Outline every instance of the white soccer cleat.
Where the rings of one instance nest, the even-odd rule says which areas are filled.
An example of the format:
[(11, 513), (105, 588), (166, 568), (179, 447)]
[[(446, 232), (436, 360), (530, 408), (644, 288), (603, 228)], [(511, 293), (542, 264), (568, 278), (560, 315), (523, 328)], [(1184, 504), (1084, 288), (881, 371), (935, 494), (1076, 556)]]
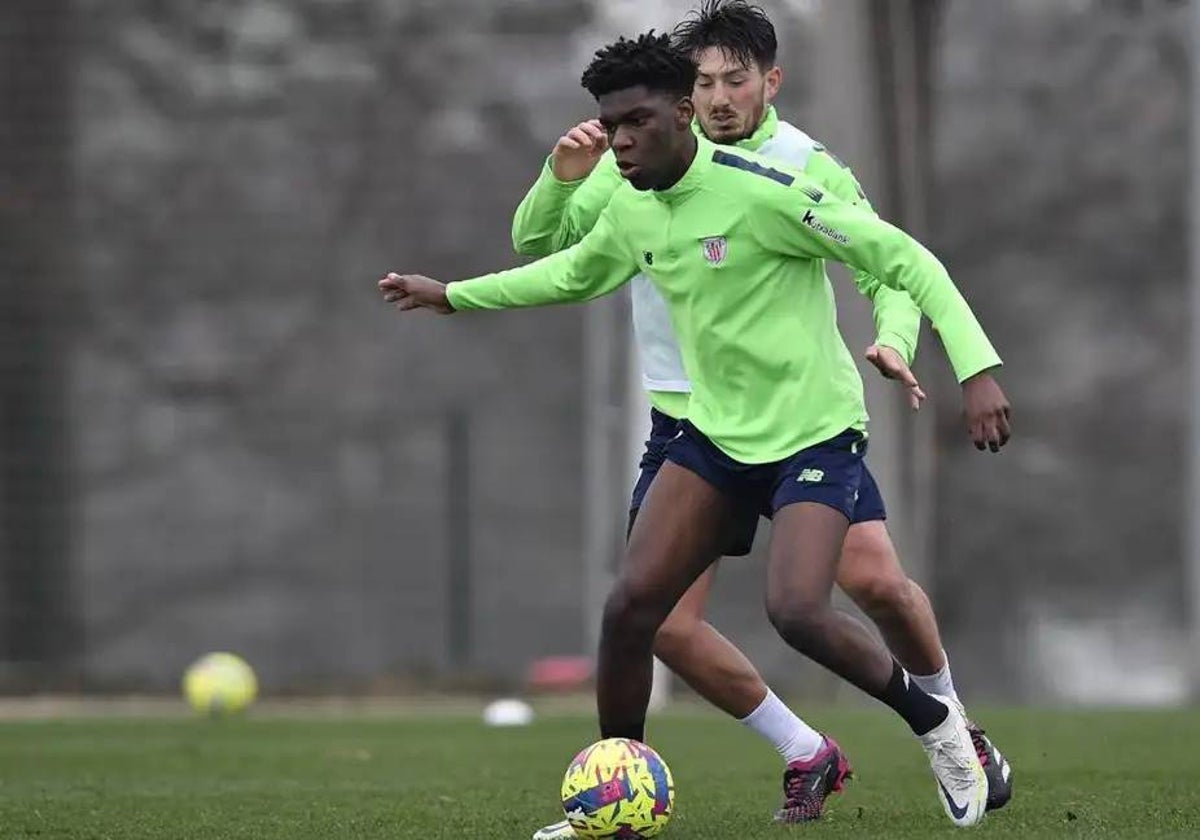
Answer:
[(933, 695), (939, 702), (944, 703), (950, 712), (944, 722), (919, 739), (928, 756), (939, 787), (939, 797), (948, 816), (956, 826), (965, 827), (976, 825), (984, 818), (987, 806), (988, 790), (987, 779), (967, 729), (965, 717), (956, 703), (944, 697)]
[(964, 718), (968, 733), (976, 752), (988, 783), (988, 792), (987, 811), (1002, 809), (1010, 800), (1013, 794), (1012, 768), (1005, 757), (986, 735), (985, 731), (970, 719), (961, 701), (955, 701), (955, 706)]
[(570, 824), (565, 820), (554, 824), (546, 826), (534, 833), (532, 840), (577, 840), (578, 836)]

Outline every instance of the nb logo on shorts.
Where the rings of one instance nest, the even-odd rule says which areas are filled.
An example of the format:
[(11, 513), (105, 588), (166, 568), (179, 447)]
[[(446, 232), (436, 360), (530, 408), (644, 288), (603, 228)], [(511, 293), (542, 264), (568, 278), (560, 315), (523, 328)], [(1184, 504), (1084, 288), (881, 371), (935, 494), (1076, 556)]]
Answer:
[(799, 482), (804, 482), (819, 483), (823, 481), (825, 475), (823, 470), (810, 468), (806, 468), (800, 472), (796, 480)]

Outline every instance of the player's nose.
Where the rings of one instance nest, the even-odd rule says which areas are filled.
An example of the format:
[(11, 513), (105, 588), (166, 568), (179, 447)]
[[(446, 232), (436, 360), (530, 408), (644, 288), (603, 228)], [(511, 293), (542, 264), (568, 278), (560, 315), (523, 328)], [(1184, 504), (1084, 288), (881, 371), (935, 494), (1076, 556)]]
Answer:
[(610, 144), (614, 151), (631, 149), (634, 144), (634, 139), (631, 132), (621, 127), (616, 130), (611, 137)]

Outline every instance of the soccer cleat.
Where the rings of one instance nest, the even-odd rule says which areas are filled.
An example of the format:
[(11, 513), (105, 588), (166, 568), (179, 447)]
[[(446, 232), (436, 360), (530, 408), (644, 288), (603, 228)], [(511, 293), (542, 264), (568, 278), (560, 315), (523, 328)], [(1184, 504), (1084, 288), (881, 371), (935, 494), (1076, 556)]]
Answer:
[(575, 840), (578, 836), (568, 821), (565, 820), (554, 824), (546, 826), (534, 833), (532, 840)]
[(987, 811), (998, 810), (1008, 803), (1012, 795), (1012, 771), (1008, 761), (986, 736), (985, 731), (969, 720), (967, 720), (967, 731), (985, 774), (988, 784)]
[(964, 827), (978, 824), (985, 817), (988, 795), (987, 779), (967, 729), (965, 717), (954, 702), (944, 697), (932, 695), (948, 707), (947, 719), (919, 739), (928, 756), (939, 787), (939, 797), (948, 816), (956, 826)]
[(825, 736), (822, 748), (810, 759), (790, 762), (783, 776), (784, 803), (774, 816), (776, 822), (790, 824), (813, 821), (821, 818), (826, 798), (831, 794), (842, 790), (846, 781), (853, 776), (847, 757), (833, 739)]

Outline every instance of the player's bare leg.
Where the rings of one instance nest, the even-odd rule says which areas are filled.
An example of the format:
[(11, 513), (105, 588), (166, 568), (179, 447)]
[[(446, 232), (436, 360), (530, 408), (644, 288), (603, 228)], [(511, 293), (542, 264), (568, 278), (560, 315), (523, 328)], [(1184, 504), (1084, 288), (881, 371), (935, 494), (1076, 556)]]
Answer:
[[(931, 675), (940, 671), (947, 665), (937, 624), (930, 601), (919, 585), (904, 572), (884, 522), (879, 520), (852, 524), (847, 531), (837, 572), (837, 584), (877, 626), (889, 649), (911, 675)], [(944, 690), (936, 692), (945, 696), (951, 693)]]
[(947, 814), (957, 825), (972, 825), (982, 819), (986, 802), (986, 781), (965, 727), (965, 718), (955, 705), (927, 694), (909, 680), (901, 666), (858, 620), (832, 606), (831, 595), (849, 522), (844, 513), (816, 502), (798, 502), (781, 507), (775, 515), (768, 561), (767, 612), (775, 628), (791, 646), (888, 705), (907, 722), (929, 756)]
[(644, 727), (652, 680), (652, 652), (657, 631), (686, 591), (720, 554), (734, 509), (730, 500), (698, 475), (669, 461), (659, 470), (632, 529), (619, 576), (605, 604), (598, 661), (597, 692), (601, 737), (621, 737), (644, 740)]
[[(932, 605), (925, 591), (904, 572), (885, 524), (882, 520), (854, 523), (848, 531), (838, 569), (838, 584), (877, 626), (891, 651), (921, 688), (928, 693), (948, 697), (961, 705), (955, 689)], [(988, 809), (993, 810), (1003, 807), (1012, 796), (1012, 772), (1009, 763), (978, 725), (968, 719), (968, 731), (988, 780)]]
[[(788, 823), (807, 822), (821, 818), (826, 796), (841, 789), (851, 774), (849, 762), (833, 742), (807, 724), (772, 692), (749, 659), (704, 618), (717, 567), (714, 563), (688, 590), (659, 630), (655, 642), (655, 654), (701, 696), (768, 740), (785, 761), (783, 783), (784, 801), (775, 814), (776, 821)], [(796, 784), (814, 773), (829, 773), (828, 783), (816, 792), (811, 784)]]
[(745, 718), (761, 705), (770, 690), (754, 666), (740, 650), (705, 620), (707, 602), (715, 577), (717, 567), (715, 563), (701, 575), (678, 602), (657, 633), (654, 648), (655, 655), (702, 697), (725, 712), (739, 719)]
[[(821, 503), (802, 502), (783, 507), (775, 514), (768, 560), (767, 608), (769, 618), (783, 639), (796, 649), (868, 693), (878, 694), (893, 676), (894, 664), (892, 658), (865, 626), (856, 619), (832, 606), (831, 596), (843, 544), (850, 523), (842, 513)], [(931, 719), (930, 726), (936, 725), (942, 716), (936, 701), (932, 705), (919, 701)]]

